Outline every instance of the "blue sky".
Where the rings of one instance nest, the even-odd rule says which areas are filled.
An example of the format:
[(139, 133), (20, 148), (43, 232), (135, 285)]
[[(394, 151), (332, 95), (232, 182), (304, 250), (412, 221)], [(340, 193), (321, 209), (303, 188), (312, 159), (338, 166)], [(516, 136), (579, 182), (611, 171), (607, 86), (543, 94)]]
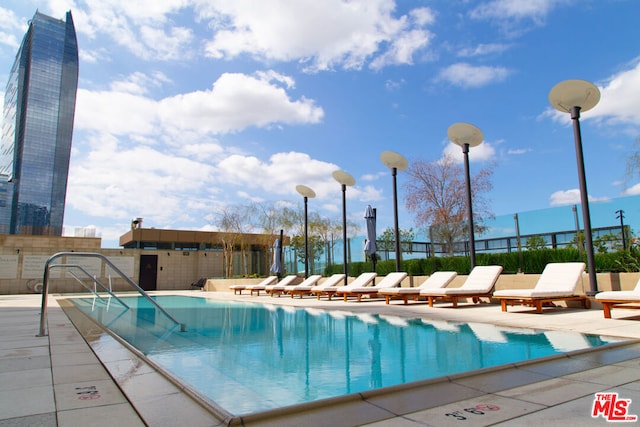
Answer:
[[(635, 0), (435, 0), (431, 1), (341, 0), (144, 0), (138, 1), (4, 0), (0, 6), (0, 82), (6, 82), (17, 49), (35, 9), (60, 19), (72, 9), (80, 48), (80, 76), (65, 221), (69, 233), (76, 227), (94, 227), (106, 247), (117, 246), (117, 238), (129, 229), (133, 217), (144, 217), (144, 227), (215, 230), (216, 215), (227, 206), (260, 202), (294, 206), (303, 204), (294, 186), (301, 183), (314, 189), (318, 197), (309, 201), (309, 209), (331, 218), (341, 218), (341, 191), (330, 173), (341, 168), (355, 177), (356, 185), (347, 190), (348, 217), (360, 224), (367, 203), (377, 208), (379, 230), (393, 225), (391, 173), (380, 161), (382, 151), (397, 151), (409, 160), (437, 161), (449, 152), (462, 162), (462, 150), (447, 141), (447, 127), (456, 122), (470, 122), (484, 131), (485, 143), (470, 150), (471, 174), (493, 161), (495, 168), (490, 199), (493, 213), (500, 215), (579, 203), (573, 134), (568, 115), (555, 112), (548, 102), (548, 91), (559, 81), (578, 78), (592, 81), (601, 89), (601, 103), (581, 117), (589, 195), (592, 203), (640, 193), (640, 180), (626, 174), (626, 160), (640, 134), (640, 3)], [(414, 227), (413, 217), (403, 206), (405, 176), (398, 173), (401, 228)]]

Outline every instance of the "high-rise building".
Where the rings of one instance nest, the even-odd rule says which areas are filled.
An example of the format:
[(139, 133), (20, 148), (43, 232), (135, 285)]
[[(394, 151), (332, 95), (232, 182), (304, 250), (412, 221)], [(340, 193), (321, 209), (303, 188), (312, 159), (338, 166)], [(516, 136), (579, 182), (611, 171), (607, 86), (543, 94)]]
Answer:
[(69, 10), (64, 21), (36, 12), (24, 37), (11, 70), (5, 93), (0, 151), (0, 234), (51, 235), (60, 236), (62, 232), (78, 78), (78, 52), (76, 35), (72, 16)]

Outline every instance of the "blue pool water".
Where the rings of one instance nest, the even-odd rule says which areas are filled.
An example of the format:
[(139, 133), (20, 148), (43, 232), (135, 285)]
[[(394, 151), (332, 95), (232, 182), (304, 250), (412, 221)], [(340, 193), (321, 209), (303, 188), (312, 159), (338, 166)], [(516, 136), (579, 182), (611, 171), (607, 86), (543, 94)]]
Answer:
[(156, 296), (156, 301), (187, 327), (184, 333), (142, 297), (128, 297), (124, 299), (131, 308), (126, 310), (113, 299), (109, 305), (90, 299), (73, 300), (78, 307), (102, 323), (165, 369), (232, 414), (241, 415), (316, 400), (542, 357), (574, 350), (599, 346), (613, 341), (599, 336), (564, 332), (504, 328), (478, 323), (456, 323), (352, 313), (338, 310), (328, 311), (239, 302), (225, 302), (196, 297), (172, 296)]

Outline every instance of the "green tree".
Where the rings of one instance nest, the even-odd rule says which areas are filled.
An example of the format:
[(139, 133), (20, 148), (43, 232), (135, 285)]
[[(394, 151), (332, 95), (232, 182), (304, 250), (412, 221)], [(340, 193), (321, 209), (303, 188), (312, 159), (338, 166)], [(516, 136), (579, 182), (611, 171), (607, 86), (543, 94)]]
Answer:
[[(383, 231), (383, 233), (377, 236), (378, 252), (395, 252), (395, 233), (392, 228), (388, 228)], [(398, 229), (401, 248), (401, 252), (412, 253), (412, 244), (415, 239), (415, 234), (413, 228), (406, 230), (402, 229)]]
[(527, 240), (525, 246), (528, 250), (540, 250), (545, 249), (547, 248), (547, 244), (543, 237), (539, 235), (533, 235), (535, 236), (530, 236)]

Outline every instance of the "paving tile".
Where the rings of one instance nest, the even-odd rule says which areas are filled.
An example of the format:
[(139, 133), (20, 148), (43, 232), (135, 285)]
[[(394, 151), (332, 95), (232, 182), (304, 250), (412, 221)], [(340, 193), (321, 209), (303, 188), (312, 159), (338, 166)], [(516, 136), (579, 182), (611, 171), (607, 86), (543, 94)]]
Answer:
[(89, 346), (84, 342), (81, 343), (61, 344), (53, 345), (52, 344), (50, 348), (51, 354), (64, 354), (84, 352), (90, 352), (91, 350)]
[(502, 369), (498, 370), (493, 370), (487, 373), (476, 375), (457, 378), (452, 378), (452, 382), (487, 393), (491, 393), (543, 380), (549, 379), (549, 376), (521, 369)]
[(151, 372), (140, 375), (133, 375), (124, 379), (120, 386), (129, 398), (138, 401), (143, 401), (146, 399), (164, 395), (174, 394), (180, 392), (179, 388), (169, 381), (161, 374), (155, 372)]
[(145, 425), (138, 415), (129, 404), (116, 404), (96, 407), (66, 410), (58, 412), (58, 427), (73, 427), (80, 426), (103, 427), (124, 426), (128, 427), (143, 426)]
[(358, 399), (332, 403), (327, 406), (320, 407), (313, 409), (306, 409), (303, 413), (293, 412), (269, 418), (250, 416), (242, 417), (244, 427), (289, 427), (312, 426), (330, 426), (334, 427), (347, 426), (361, 426), (376, 421), (389, 419), (393, 418), (393, 414)]
[(11, 418), (55, 412), (54, 394), (51, 386), (42, 386), (30, 388), (0, 391), (0, 413), (2, 418)]
[(111, 378), (102, 365), (96, 361), (95, 363), (80, 365), (68, 365), (64, 366), (58, 365), (53, 366), (53, 380), (54, 384), (74, 383), (99, 380), (108, 380)]
[[(547, 408), (535, 413), (533, 416), (516, 418), (504, 423), (495, 425), (513, 426), (514, 425), (528, 427), (526, 426), (539, 427), (542, 423), (552, 426), (595, 426), (612, 425), (601, 416), (594, 418), (591, 416), (593, 407), (594, 396), (592, 395), (583, 398), (570, 401), (562, 404)], [(640, 416), (640, 406), (636, 406), (631, 408), (630, 413)], [(617, 424), (625, 425), (628, 423), (614, 423)]]
[(640, 380), (640, 369), (632, 369), (616, 365), (610, 365), (592, 369), (582, 372), (567, 375), (565, 378), (605, 385), (619, 385), (629, 383), (635, 381)]
[(465, 400), (435, 408), (406, 415), (405, 418), (421, 422), (431, 426), (439, 427), (458, 426), (485, 426), (500, 422), (538, 411), (545, 407), (538, 404), (492, 395), (485, 395), (476, 398)]
[(366, 424), (360, 427), (424, 427), (430, 425), (414, 420), (408, 419), (404, 417), (396, 417), (372, 423)]
[(52, 386), (51, 370), (48, 368), (41, 368), (43, 369), (38, 369), (0, 373), (0, 391), (4, 391), (29, 388), (43, 386)]
[(49, 348), (46, 346), (40, 346), (36, 347), (28, 347), (18, 348), (0, 349), (0, 359), (19, 358), (25, 358), (41, 356), (45, 356), (49, 354)]
[(484, 395), (481, 391), (447, 381), (445, 382), (440, 382), (422, 387), (418, 387), (400, 391), (393, 393), (362, 393), (368, 402), (385, 409), (397, 415), (401, 415), (427, 408), (439, 406), (464, 399)]
[(8, 419), (0, 419), (0, 427), (49, 427), (57, 425), (57, 417), (55, 412), (48, 413), (27, 416)]
[(22, 371), (33, 369), (50, 368), (51, 364), (51, 360), (49, 355), (44, 356), (31, 357), (19, 358), (12, 358), (0, 359), (0, 373)]
[(535, 383), (497, 392), (496, 395), (532, 402), (547, 406), (555, 405), (592, 394), (602, 390), (603, 386), (599, 384), (578, 381), (574, 381), (562, 378), (556, 378), (549, 380)]
[(0, 350), (20, 348), (41, 347), (48, 347), (49, 343), (47, 337), (38, 337), (34, 336), (20, 336), (4, 337), (0, 337)]
[(210, 412), (206, 410), (187, 395), (180, 393), (175, 394), (158, 396), (150, 396), (142, 401), (136, 399), (132, 399), (135, 407), (147, 424), (156, 427), (164, 426), (171, 427), (187, 423), (188, 427), (210, 426), (223, 422), (215, 418)]
[(82, 352), (72, 353), (55, 353), (51, 354), (51, 361), (54, 366), (72, 366), (84, 364), (93, 364), (98, 363), (98, 360), (94, 354), (88, 349)]
[(54, 389), (58, 411), (115, 404), (118, 403), (126, 403), (127, 401), (118, 388), (111, 380), (97, 380), (85, 382), (58, 384), (54, 384)]
[(583, 370), (594, 368), (601, 366), (600, 364), (590, 359), (578, 359), (571, 357), (562, 357), (538, 363), (528, 363), (516, 364), (519, 369), (542, 374), (551, 377), (557, 377), (571, 373), (585, 371)]
[(139, 358), (134, 357), (129, 359), (111, 361), (109, 362), (104, 362), (106, 367), (113, 378), (119, 382), (123, 382), (127, 379), (132, 376), (140, 375), (155, 372), (155, 370), (147, 364), (142, 362)]
[(113, 361), (137, 359), (138, 357), (119, 342), (108, 334), (104, 333), (100, 338), (91, 342), (91, 347), (94, 352), (99, 355), (101, 360), (104, 362), (109, 362)]

